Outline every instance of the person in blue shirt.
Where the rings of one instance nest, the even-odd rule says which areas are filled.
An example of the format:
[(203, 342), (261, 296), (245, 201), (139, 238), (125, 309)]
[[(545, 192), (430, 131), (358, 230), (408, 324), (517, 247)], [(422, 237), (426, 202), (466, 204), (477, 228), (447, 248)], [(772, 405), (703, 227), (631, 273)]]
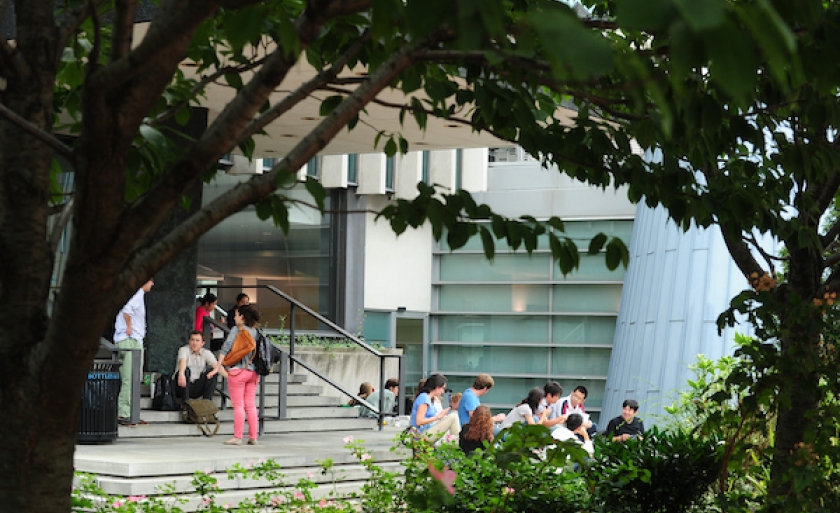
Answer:
[[(468, 424), (474, 411), (480, 404), (480, 397), (484, 396), (494, 385), (494, 380), (489, 374), (479, 374), (475, 379), (472, 387), (465, 390), (461, 398), (458, 408), (458, 415), (461, 425)], [(502, 422), (506, 417), (505, 413), (500, 413), (492, 418), (494, 423)]]
[(427, 379), (414, 401), (410, 419), (410, 424), (428, 440), (438, 440), (445, 432), (456, 437), (460, 434), (460, 424), (456, 415), (448, 415), (450, 408), (442, 409), (438, 406), (439, 401), (435, 401), (444, 393), (447, 380), (442, 374), (434, 374)]

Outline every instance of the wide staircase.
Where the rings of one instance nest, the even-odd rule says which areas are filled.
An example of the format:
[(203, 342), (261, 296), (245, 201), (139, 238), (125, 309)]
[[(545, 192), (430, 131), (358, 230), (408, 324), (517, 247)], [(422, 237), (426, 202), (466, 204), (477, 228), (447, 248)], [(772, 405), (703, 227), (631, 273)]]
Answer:
[[(272, 420), (271, 417), (277, 417), (279, 377), (275, 372), (263, 378), (265, 382), (264, 417), (263, 425), (265, 434), (277, 434), (295, 432), (306, 432), (371, 430), (377, 427), (375, 419), (359, 418), (358, 409), (342, 406), (339, 398), (322, 395), (323, 387), (319, 385), (307, 384), (307, 375), (295, 373), (289, 375), (287, 394), (287, 418), (283, 420)], [(180, 411), (156, 411), (152, 409), (151, 391), (149, 385), (141, 385), (141, 419), (148, 424), (129, 427), (119, 426), (119, 438), (153, 438), (179, 436), (202, 436), (201, 432), (196, 425), (183, 423)], [(216, 414), (221, 424), (217, 436), (230, 436), (233, 432), (233, 410), (229, 401), (224, 401), (224, 408)], [(221, 395), (217, 393), (213, 398), (217, 406), (223, 407)], [(257, 399), (259, 404), (259, 392)]]
[[(344, 447), (347, 436), (365, 440), (366, 452), (383, 468), (396, 471), (407, 454), (404, 450), (391, 451), (398, 429), (390, 425), (380, 431), (375, 419), (359, 418), (357, 408), (342, 406), (339, 398), (322, 395), (323, 386), (307, 383), (307, 375), (294, 373), (288, 375), (286, 419), (277, 419), (279, 377), (276, 373), (265, 377), (264, 419), (260, 445), (226, 446), (222, 444), (233, 434), (233, 411), (229, 402), (217, 413), (221, 426), (215, 436), (206, 438), (195, 424), (184, 424), (179, 411), (156, 411), (151, 409), (150, 387), (143, 385), (141, 392), (141, 418), (146, 424), (120, 426), (117, 440), (112, 444), (77, 446), (75, 461), (77, 471), (95, 474), (97, 484), (110, 496), (163, 497), (185, 511), (201, 509), (202, 499), (191, 484), (196, 471), (215, 477), (220, 488), (215, 494), (216, 503), (235, 505), (264, 491), (277, 496), (304, 477), (317, 484), (311, 492), (314, 499), (353, 498), (370, 476), (354, 455)], [(227, 470), (237, 464), (245, 468), (271, 459), (280, 465), (285, 484), (280, 487), (263, 479), (228, 478)], [(222, 397), (218, 394), (213, 398), (218, 406), (222, 407)], [(325, 462), (331, 467), (329, 472), (324, 471)]]

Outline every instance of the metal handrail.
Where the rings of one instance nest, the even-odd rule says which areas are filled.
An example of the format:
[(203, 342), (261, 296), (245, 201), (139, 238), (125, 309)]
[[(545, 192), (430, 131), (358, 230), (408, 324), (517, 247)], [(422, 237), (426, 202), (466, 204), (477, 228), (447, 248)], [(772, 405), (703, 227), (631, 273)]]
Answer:
[[(354, 399), (368, 408), (377, 415), (379, 430), (383, 428), (386, 412), (382, 411), (384, 407), (385, 362), (387, 358), (397, 358), (398, 362), (399, 397), (403, 398), (405, 389), (405, 379), (404, 356), (384, 354), (336, 324), (274, 286), (269, 285), (235, 286), (217, 285), (211, 286), (203, 285), (196, 288), (235, 289), (265, 289), (287, 301), (290, 305), (289, 324), (289, 353), (281, 351), (280, 372), (280, 384), (278, 392), (278, 419), (286, 419), (286, 396), (288, 373), (293, 372), (295, 363), (302, 366), (310, 372), (343, 394)], [(295, 356), (295, 308), (299, 309), (351, 342), (379, 358), (380, 365), (379, 388), (379, 404), (375, 406), (343, 388), (316, 370), (307, 365)], [(260, 434), (263, 430), (265, 387), (265, 381), (260, 379)], [(404, 401), (398, 400), (398, 415), (404, 415)], [(229, 330), (212, 319), (208, 320), (229, 334)]]

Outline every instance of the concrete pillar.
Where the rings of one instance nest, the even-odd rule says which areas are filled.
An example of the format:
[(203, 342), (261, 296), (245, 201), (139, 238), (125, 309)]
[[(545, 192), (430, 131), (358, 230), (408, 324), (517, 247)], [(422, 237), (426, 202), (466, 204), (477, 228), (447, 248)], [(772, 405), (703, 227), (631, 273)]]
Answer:
[[(198, 258), (198, 245), (196, 244), (185, 250), (155, 275), (155, 286), (147, 296), (147, 316), (148, 330), (146, 342), (146, 370), (150, 372), (173, 372), (175, 368), (177, 349), (187, 341), (189, 332), (193, 329), (194, 317), (196, 305), (196, 278)], [(192, 200), (189, 211), (177, 206), (158, 232), (164, 234), (201, 208), (203, 183), (198, 179), (186, 195)], [(202, 108), (193, 108), (192, 116), (185, 127), (173, 126), (190, 138), (199, 138), (207, 126), (207, 110)]]

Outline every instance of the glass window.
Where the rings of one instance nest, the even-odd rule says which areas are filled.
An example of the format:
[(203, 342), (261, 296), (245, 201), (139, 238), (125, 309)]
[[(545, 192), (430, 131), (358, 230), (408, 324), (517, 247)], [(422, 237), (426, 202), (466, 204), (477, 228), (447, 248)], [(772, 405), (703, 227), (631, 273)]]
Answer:
[(585, 316), (565, 316), (553, 318), (553, 344), (585, 344), (612, 345), (616, 326), (616, 317), (612, 316), (603, 317)]
[[(494, 405), (494, 411), (506, 413), (523, 399), (531, 388), (538, 387), (542, 388), (547, 380), (543, 378), (526, 378), (494, 377), (494, 385), (487, 394), (480, 398), (482, 404)], [(484, 371), (478, 370), (475, 375), (461, 376), (447, 376), (448, 382), (446, 387), (456, 392), (462, 392), (472, 386), (476, 375)]]
[(438, 316), (438, 335), (437, 340), (452, 342), (484, 342), (521, 343), (548, 343), (549, 319), (543, 316), (497, 316), (487, 315), (485, 316)]
[(567, 281), (623, 281), (626, 270), (623, 265), (619, 265), (615, 270), (611, 271), (607, 268), (604, 254), (595, 255), (581, 254), (580, 257), (579, 267), (564, 277), (557, 263), (554, 264), (554, 270), (556, 279), (563, 279)]
[(385, 186), (386, 190), (390, 191), (394, 191), (394, 173), (395, 163), (394, 158), (394, 156), (386, 157), (386, 163)]
[(422, 173), (421, 178), (422, 182), (426, 184), (430, 184), (430, 151), (422, 151)]
[(549, 287), (544, 285), (528, 285), (512, 284), (508, 285), (445, 285), (440, 287), (440, 310), (448, 311), (485, 312), (516, 312), (549, 311)]
[[(289, 214), (290, 230), (287, 235), (270, 220), (260, 221), (252, 206), (224, 220), (201, 237), (198, 243), (198, 279), (203, 282), (236, 287), (232, 288), (219, 288), (219, 305), (226, 309), (232, 306), (238, 293), (243, 291), (248, 294), (261, 313), (261, 324), (270, 328), (289, 327), (289, 304), (267, 290), (250, 288), (256, 285), (271, 284), (284, 291), (326, 317), (331, 318), (334, 314), (331, 310), (335, 295), (331, 283), (330, 248), (332, 217), (304, 207), (292, 207)], [(204, 206), (249, 176), (220, 175), (204, 186), (203, 201)], [(318, 329), (317, 323), (297, 309), (296, 329)], [(286, 194), (304, 201), (311, 199), (301, 183)], [(331, 198), (328, 194), (325, 208), (330, 209)]]
[(314, 156), (307, 164), (307, 176), (318, 178), (320, 175), (320, 159), (318, 156)]
[(359, 182), (357, 180), (359, 160), (359, 154), (351, 154), (347, 156), (348, 160), (348, 172), (347, 181), (349, 185), (355, 185)]
[(451, 372), (474, 372), (476, 375), (480, 373), (531, 374), (546, 374), (548, 370), (548, 348), (517, 348), (513, 350), (507, 347), (469, 346), (438, 346), (438, 367), (442, 373)]
[(553, 289), (553, 312), (612, 313), (618, 313), (622, 289), (622, 285), (555, 285)]
[(456, 176), (456, 190), (461, 190), (463, 182), (463, 149), (457, 149), (455, 154), (456, 158), (456, 170), (455, 168)]
[(267, 171), (274, 167), (277, 163), (277, 159), (275, 158), (263, 158), (262, 161), (263, 170)]
[(446, 254), (440, 256), (440, 281), (525, 281), (548, 280), (551, 263), (550, 255), (546, 254), (515, 254), (497, 255), (491, 263), (483, 254)]
[(390, 345), (391, 331), (391, 312), (385, 312), (366, 311), (364, 316), (363, 335), (367, 343), (379, 343), (383, 345)]
[(602, 232), (611, 237), (618, 237), (629, 246), (633, 224), (633, 220), (597, 220), (593, 221), (574, 221), (564, 222), (564, 230), (563, 235), (570, 237), (580, 246), (588, 249), (588, 242), (596, 235)]
[(609, 365), (611, 350), (607, 348), (554, 348), (552, 358), (552, 373), (558, 375), (566, 375), (596, 377), (606, 377)]

